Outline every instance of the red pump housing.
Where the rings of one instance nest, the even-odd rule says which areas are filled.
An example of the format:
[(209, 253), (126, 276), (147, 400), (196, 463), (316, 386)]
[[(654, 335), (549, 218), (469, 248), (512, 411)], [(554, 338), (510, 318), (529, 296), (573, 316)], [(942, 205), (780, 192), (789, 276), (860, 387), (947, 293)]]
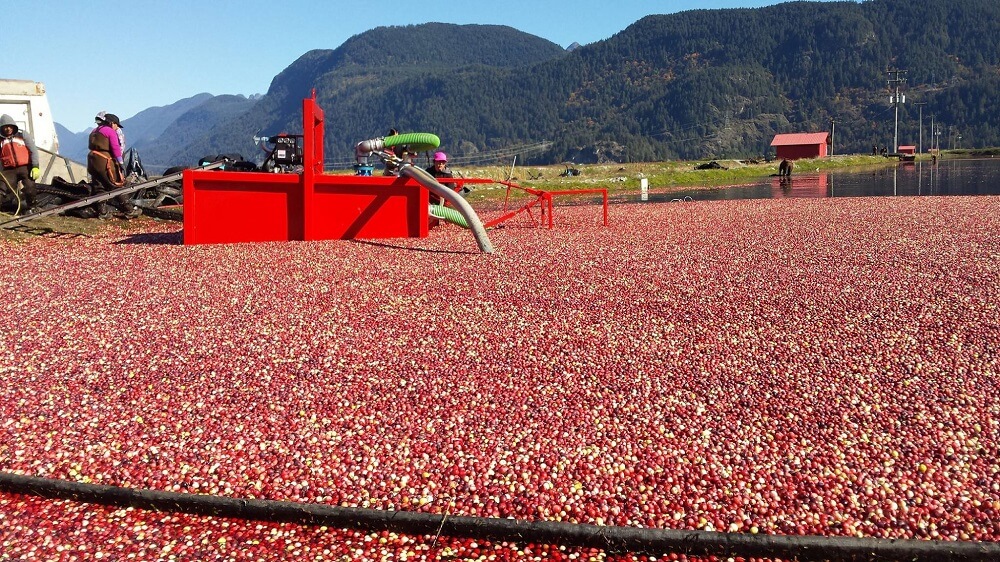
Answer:
[(426, 237), (428, 233), (428, 190), (409, 177), (323, 175), (323, 149), (324, 115), (314, 96), (303, 100), (303, 172), (299, 174), (252, 172), (190, 170), (184, 172), (184, 244), (195, 244), (368, 238), (373, 239)]

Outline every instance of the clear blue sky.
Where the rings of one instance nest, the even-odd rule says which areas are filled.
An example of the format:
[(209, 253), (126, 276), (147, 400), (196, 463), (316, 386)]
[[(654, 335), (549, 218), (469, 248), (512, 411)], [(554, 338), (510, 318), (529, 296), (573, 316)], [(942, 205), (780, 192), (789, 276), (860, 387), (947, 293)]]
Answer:
[(756, 7), (777, 4), (778, 0), (581, 0), (556, 2), (545, 0), (390, 2), (356, 2), (336, 0), (93, 0), (4, 0), (0, 15), (5, 35), (0, 52), (0, 78), (24, 79), (44, 82), (55, 120), (76, 133), (92, 126), (95, 113), (104, 109), (126, 119), (149, 107), (166, 105), (199, 93), (248, 95), (266, 92), (272, 78), (304, 53), (313, 49), (334, 49), (353, 36), (377, 27), (432, 22), (506, 25), (566, 47), (576, 41), (583, 45), (609, 38), (645, 16), (697, 9)]

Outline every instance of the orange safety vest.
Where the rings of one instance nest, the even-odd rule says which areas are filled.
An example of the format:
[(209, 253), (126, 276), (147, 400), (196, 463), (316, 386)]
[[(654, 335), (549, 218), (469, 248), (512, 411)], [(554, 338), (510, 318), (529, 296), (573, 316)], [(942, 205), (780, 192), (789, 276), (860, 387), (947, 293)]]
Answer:
[(15, 134), (10, 137), (0, 139), (0, 158), (3, 168), (14, 168), (30, 164), (30, 152), (23, 138), (19, 134)]

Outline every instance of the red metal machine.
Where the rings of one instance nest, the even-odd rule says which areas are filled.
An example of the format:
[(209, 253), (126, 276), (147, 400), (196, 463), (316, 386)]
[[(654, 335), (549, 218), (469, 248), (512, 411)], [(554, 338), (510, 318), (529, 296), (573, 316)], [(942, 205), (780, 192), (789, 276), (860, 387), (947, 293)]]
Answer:
[[(484, 225), (467, 203), (424, 171), (409, 164), (401, 164), (399, 176), (323, 175), (324, 113), (317, 105), (314, 94), (303, 100), (303, 131), (301, 148), (287, 137), (280, 137), (282, 149), (296, 154), (301, 149), (302, 173), (188, 170), (183, 173), (184, 207), (184, 244), (190, 244), (367, 238), (372, 239), (427, 237), (430, 189), (464, 214), (482, 252), (491, 253), (493, 249), (485, 230), (538, 206), (543, 221), (548, 212), (548, 227), (552, 228), (553, 196), (586, 193), (603, 193), (604, 225), (607, 221), (607, 189), (558, 192), (545, 192), (502, 181), (507, 187), (523, 190), (536, 198), (517, 211), (506, 212), (500, 217)], [(359, 151), (379, 152), (381, 139), (359, 142)], [(466, 183), (484, 183), (492, 180), (454, 178), (447, 181), (461, 186)]]
[(407, 177), (371, 177), (322, 175), (324, 115), (313, 97), (303, 99), (303, 170), (301, 174), (189, 170), (184, 173), (184, 244), (370, 238), (426, 237), (428, 233), (428, 192), (421, 184)]

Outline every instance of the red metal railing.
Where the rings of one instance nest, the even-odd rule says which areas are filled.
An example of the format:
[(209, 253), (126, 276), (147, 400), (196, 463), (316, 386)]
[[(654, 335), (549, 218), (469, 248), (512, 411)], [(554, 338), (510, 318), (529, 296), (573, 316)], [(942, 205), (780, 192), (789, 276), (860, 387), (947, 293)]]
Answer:
[[(554, 205), (553, 201), (555, 196), (575, 196), (593, 194), (602, 194), (603, 225), (608, 226), (608, 197), (606, 188), (599, 188), (571, 190), (546, 191), (523, 186), (509, 181), (496, 182), (507, 187), (502, 215), (488, 222), (483, 225), (489, 228), (507, 221), (522, 213), (528, 214), (534, 223), (535, 219), (531, 209), (537, 206), (540, 213), (538, 224), (543, 226), (547, 225), (550, 229), (554, 227)], [(517, 209), (510, 210), (510, 200), (511, 190), (518, 190), (533, 196), (527, 202)]]

